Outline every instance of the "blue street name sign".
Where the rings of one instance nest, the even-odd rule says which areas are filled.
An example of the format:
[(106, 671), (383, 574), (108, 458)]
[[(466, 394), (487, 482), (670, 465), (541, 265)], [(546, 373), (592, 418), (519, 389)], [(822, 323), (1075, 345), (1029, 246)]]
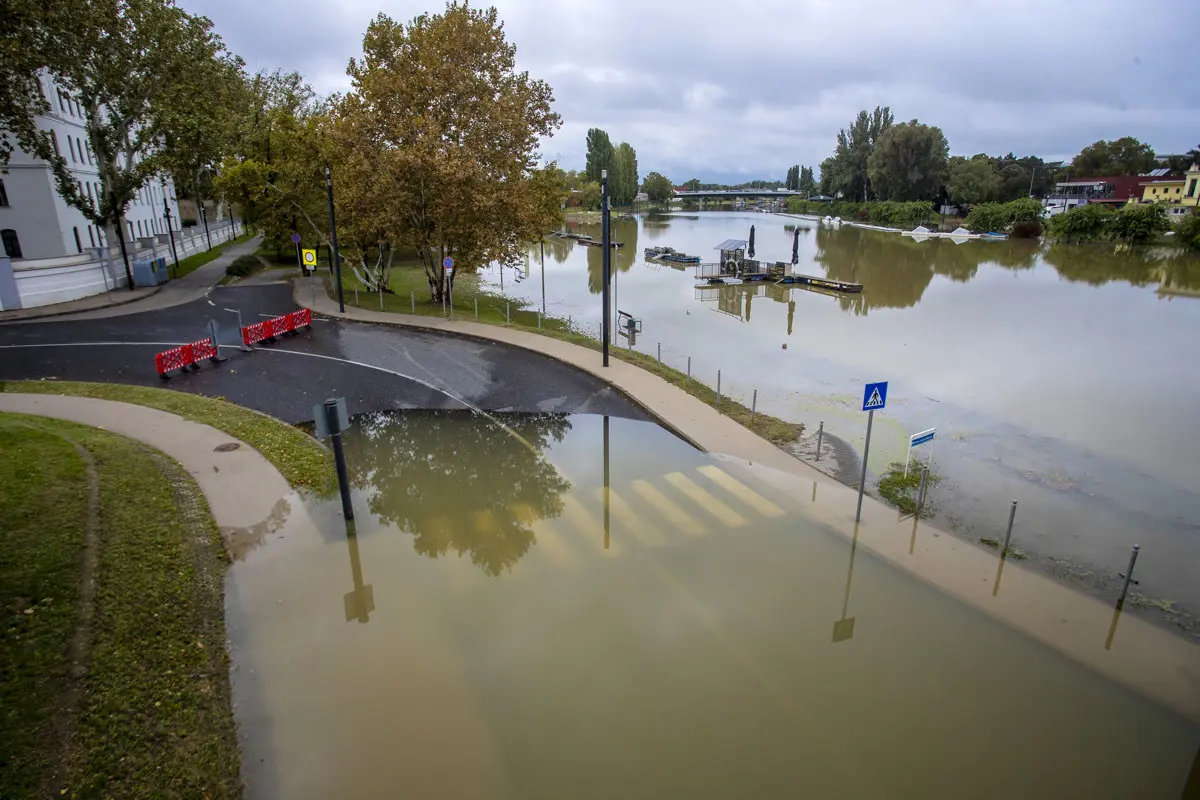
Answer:
[(888, 382), (878, 382), (876, 383), (870, 383), (865, 385), (862, 409), (863, 411), (878, 410), (885, 408), (888, 388)]
[(935, 437), (936, 429), (929, 429), (929, 430), (910, 436), (910, 447), (914, 447), (933, 441)]

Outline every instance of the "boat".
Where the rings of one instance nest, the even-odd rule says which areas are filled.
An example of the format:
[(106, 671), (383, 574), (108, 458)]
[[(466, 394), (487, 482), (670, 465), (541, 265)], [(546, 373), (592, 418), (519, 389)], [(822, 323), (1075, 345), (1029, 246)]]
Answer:
[[(583, 245), (593, 247), (601, 247), (603, 246), (602, 242), (596, 240), (589, 237), (585, 238), (578, 238), (577, 241)], [(609, 246), (612, 248), (618, 248), (623, 246), (623, 242), (612, 241)]]
[(699, 264), (701, 260), (699, 256), (690, 256), (680, 253), (669, 253), (661, 256), (656, 260), (664, 261), (669, 263), (686, 264)]

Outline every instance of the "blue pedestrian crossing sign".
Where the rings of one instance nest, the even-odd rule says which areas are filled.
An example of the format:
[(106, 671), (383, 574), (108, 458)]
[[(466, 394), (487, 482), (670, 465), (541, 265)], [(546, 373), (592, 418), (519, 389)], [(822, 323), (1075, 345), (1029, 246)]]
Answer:
[(870, 383), (865, 385), (862, 410), (867, 411), (885, 409), (888, 386), (888, 382), (878, 382), (876, 383)]

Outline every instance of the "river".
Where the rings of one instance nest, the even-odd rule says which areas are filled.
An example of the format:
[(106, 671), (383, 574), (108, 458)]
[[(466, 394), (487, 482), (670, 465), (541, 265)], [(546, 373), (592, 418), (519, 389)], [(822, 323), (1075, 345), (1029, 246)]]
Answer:
[[(644, 322), (635, 349), (654, 354), (660, 344), (664, 361), (705, 381), (715, 385), (748, 405), (756, 389), (758, 410), (807, 425), (804, 445), (810, 450), (818, 427), (862, 453), (866, 419), (860, 408), (864, 382), (890, 381), (887, 410), (876, 415), (868, 466), (876, 476), (905, 455), (909, 434), (936, 426), (932, 456), (943, 481), (932, 494), (939, 522), (971, 540), (1003, 536), (1012, 499), (1020, 501), (1012, 541), (1055, 571), (1108, 590), (1136, 543), (1142, 545), (1137, 571), (1141, 591), (1170, 615), (1181, 609), (1200, 610), (1200, 436), (1192, 408), (1200, 399), (1197, 339), (1200, 321), (1200, 259), (1173, 251), (1040, 244), (1028, 241), (918, 241), (892, 233), (845, 227), (831, 230), (812, 220), (760, 213), (704, 212), (615, 219), (612, 237), (625, 245), (614, 253), (616, 306)], [(522, 270), (485, 270), (482, 281), (539, 307), (594, 332), (600, 327), (601, 250), (558, 238), (546, 240), (544, 269), (536, 245)], [(760, 261), (791, 261), (794, 228), (799, 228), (798, 272), (863, 284), (863, 293), (832, 296), (797, 287), (748, 284), (716, 288), (698, 286), (691, 270), (645, 262), (643, 248), (661, 244), (715, 262), (714, 246), (727, 238), (748, 238), (752, 224)], [(570, 225), (599, 239), (599, 224)]]

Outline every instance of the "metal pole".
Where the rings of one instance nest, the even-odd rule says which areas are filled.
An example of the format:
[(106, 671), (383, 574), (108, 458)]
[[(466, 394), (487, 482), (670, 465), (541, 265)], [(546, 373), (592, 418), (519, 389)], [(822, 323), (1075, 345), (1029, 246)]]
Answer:
[(412, 306), (412, 314), (415, 315), (415, 290), (410, 290), (410, 295)]
[(243, 321), (240, 309), (236, 309), (226, 308), (225, 311), (235, 313), (237, 318), (237, 324), (240, 342), (239, 345), (239, 349), (244, 352), (252, 352), (253, 348), (245, 343), (245, 340), (242, 336)]
[(360, 306), (359, 299), (359, 293), (358, 288), (356, 285), (354, 290), (355, 294), (355, 303), (356, 307)]
[(544, 254), (544, 238), (539, 240), (540, 251), (541, 273), (542, 307), (542, 312), (544, 315), (546, 310), (545, 289), (545, 277)]
[(315, 265), (314, 268), (309, 274), (310, 280), (310, 286), (312, 294), (312, 301), (311, 308), (315, 308)]
[(659, 365), (661, 365), (661, 341), (657, 345), (657, 360)]
[(1009, 519), (1005, 538), (1002, 553), (1007, 553), (1012, 533), (1016, 510), (1017, 510), (1018, 501), (1014, 499), (1011, 506)]
[(380, 309), (382, 312), (384, 308), (383, 299), (383, 293), (382, 282), (379, 285), (379, 301)]
[(718, 370), (717, 381), (718, 408), (722, 407), (721, 386), (721, 372), (722, 371)]
[(340, 254), (338, 250), (332, 180), (330, 167), (326, 166), (325, 172), (327, 191), (327, 199), (329, 210), (331, 234), (331, 255), (336, 278), (337, 291), (338, 295), (339, 310), (344, 313), (345, 309), (340, 264)]
[(511, 324), (510, 309), (510, 303), (506, 300), (506, 326), (509, 326)]
[(177, 277), (179, 262), (175, 245), (169, 205), (165, 193), (165, 186), (163, 200), (164, 210), (164, 214), (167, 226), (170, 243), (174, 264), (174, 275), (171, 277)]
[(757, 389), (754, 389), (752, 399), (752, 412), (751, 425), (753, 425), (756, 417), (756, 411)]
[(477, 296), (474, 300), (474, 310), (475, 320), (478, 321), (478, 300)]
[(606, 414), (603, 419), (603, 453), (604, 457), (603, 468), (604, 518), (604, 550), (610, 550), (610, 468), (609, 449), (610, 445), (609, 436), (609, 418)]
[(819, 461), (821, 456), (821, 450), (823, 434), (823, 421), (820, 421), (818, 435), (816, 457), (815, 461)]
[(539, 309), (537, 316), (538, 320), (538, 330), (541, 331), (542, 329), (542, 313)]
[(211, 237), (207, 221), (206, 209), (201, 198), (199, 202), (201, 216), (204, 227), (209, 251), (211, 251), (212, 247)]
[(452, 275), (447, 284), (447, 290), (451, 321), (454, 321), (454, 311), (453, 304), (452, 283)]
[(610, 281), (610, 233), (609, 224), (610, 216), (608, 190), (607, 170), (602, 170), (601, 187), (602, 217), (602, 296), (603, 308), (601, 337), (602, 341), (602, 366), (609, 367), (610, 315), (609, 287)]
[(918, 489), (917, 504), (917, 512), (918, 516), (923, 506), (925, 497), (927, 476), (928, 476), (928, 466), (925, 466), (922, 471)]
[(326, 399), (325, 404), (326, 422), (332, 432), (332, 437), (336, 470), (339, 487), (344, 518), (348, 520), (353, 520), (353, 511), (342, 440), (342, 433), (339, 426), (336, 399)]
[(868, 423), (863, 455), (863, 460), (860, 481), (856, 515), (856, 523), (860, 520), (867, 473), (867, 468), (869, 451), (869, 447), (873, 422), (874, 409), (871, 409), (868, 414)]
[(294, 243), (297, 260), (298, 265), (301, 270), (302, 275), (306, 273), (302, 260), (302, 256), (300, 244), (300, 240), (296, 240)]
[(692, 360), (691, 356), (687, 356), (687, 381), (690, 383), (691, 364)]
[(1124, 581), (1119, 601), (1121, 604), (1125, 600), (1137, 558), (1140, 551), (1140, 545), (1135, 544), (1132, 549), (1130, 560), (1124, 577)]

